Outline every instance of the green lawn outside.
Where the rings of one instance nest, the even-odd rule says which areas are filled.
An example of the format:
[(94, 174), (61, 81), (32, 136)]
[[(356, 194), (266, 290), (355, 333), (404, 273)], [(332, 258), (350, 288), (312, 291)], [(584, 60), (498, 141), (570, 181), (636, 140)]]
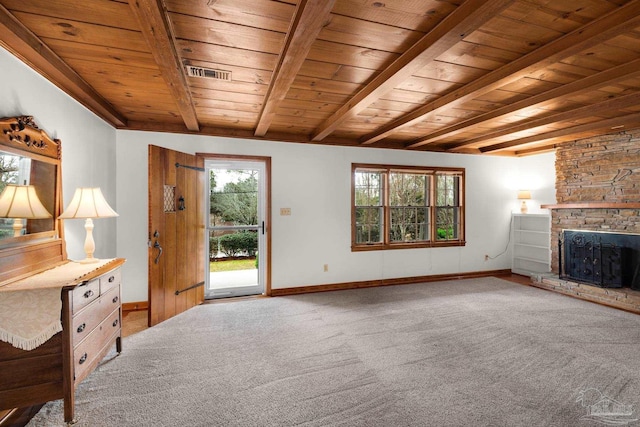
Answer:
[(249, 258), (247, 259), (230, 260), (210, 262), (210, 272), (232, 271), (239, 270), (256, 269), (256, 260), (253, 258)]

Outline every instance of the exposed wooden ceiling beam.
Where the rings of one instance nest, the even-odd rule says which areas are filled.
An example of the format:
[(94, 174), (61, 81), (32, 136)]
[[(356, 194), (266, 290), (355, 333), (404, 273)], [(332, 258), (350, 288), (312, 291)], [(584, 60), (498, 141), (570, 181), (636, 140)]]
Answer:
[(640, 105), (640, 92), (630, 94), (618, 97), (594, 104), (585, 106), (568, 111), (565, 111), (507, 126), (496, 131), (486, 133), (479, 137), (468, 141), (469, 144), (475, 144), (497, 138), (503, 136), (558, 122), (575, 121), (589, 117), (593, 117), (608, 112), (632, 107)]
[(285, 97), (299, 70), (303, 64), (312, 46), (327, 20), (336, 0), (301, 0), (297, 7), (294, 18), (288, 31), (284, 46), (281, 52), (269, 86), (255, 132), (255, 136), (264, 136), (267, 132), (280, 103)]
[[(410, 145), (421, 143), (425, 145), (463, 132), (469, 128), (484, 123), (509, 116), (519, 111), (537, 106), (558, 98), (577, 95), (588, 91), (592, 91), (604, 86), (614, 84), (620, 81), (640, 75), (640, 58), (630, 62), (575, 81), (513, 103), (452, 125), (413, 141)], [(464, 142), (449, 145), (450, 149), (458, 148), (473, 144), (472, 139)]]
[(344, 122), (356, 116), (364, 109), (443, 53), (499, 13), (513, 2), (513, 0), (467, 0), (450, 14), (438, 25), (412, 46), (387, 68), (378, 75), (322, 124), (312, 137), (312, 141), (321, 141), (334, 131)]
[[(627, 31), (637, 28), (640, 24), (640, 0), (633, 1), (552, 42), (548, 43), (524, 56), (489, 73), (429, 103), (367, 135), (361, 140), (363, 144), (371, 144), (390, 135), (403, 127), (420, 122), (429, 114), (454, 103), (460, 103), (489, 92), (507, 84), (522, 78), (535, 71), (559, 61)], [(425, 144), (424, 143), (409, 143), (406, 148), (415, 148)]]
[(100, 117), (116, 127), (126, 126), (128, 120), (99, 94), (78, 74), (32, 32), (21, 23), (4, 7), (0, 4), (0, 44), (51, 82)]
[(167, 15), (166, 9), (162, 0), (129, 0), (130, 7), (139, 21), (143, 34), (149, 46), (155, 60), (159, 67), (186, 126), (191, 131), (200, 130), (193, 100), (188, 85), (184, 69), (175, 47), (175, 39)]
[(564, 137), (597, 130), (606, 130), (613, 131), (614, 129), (618, 131), (632, 129), (640, 127), (640, 113), (631, 114), (570, 127), (549, 132), (543, 133), (506, 142), (479, 148), (481, 153), (487, 153), (505, 149), (534, 142), (542, 141), (550, 139)]
[(550, 152), (555, 150), (558, 148), (558, 144), (551, 144), (538, 147), (521, 150), (516, 150), (514, 153), (515, 156), (523, 156), (541, 154), (546, 152)]

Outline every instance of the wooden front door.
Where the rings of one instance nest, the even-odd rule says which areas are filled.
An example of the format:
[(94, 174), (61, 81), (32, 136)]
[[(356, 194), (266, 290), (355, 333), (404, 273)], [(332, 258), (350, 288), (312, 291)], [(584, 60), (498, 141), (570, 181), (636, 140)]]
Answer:
[(149, 326), (155, 325), (204, 301), (204, 209), (202, 205), (204, 197), (204, 160), (196, 156), (155, 146), (149, 146), (149, 255), (148, 259), (149, 281)]

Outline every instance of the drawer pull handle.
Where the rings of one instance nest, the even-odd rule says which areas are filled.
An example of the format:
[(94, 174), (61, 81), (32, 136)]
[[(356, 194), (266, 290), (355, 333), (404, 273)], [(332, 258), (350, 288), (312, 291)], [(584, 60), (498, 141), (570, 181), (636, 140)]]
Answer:
[(112, 299), (112, 301), (114, 304), (118, 302), (119, 298), (120, 297), (116, 296)]
[(118, 319), (115, 319), (112, 325), (114, 327), (116, 327), (118, 325), (119, 321)]
[(79, 360), (79, 364), (82, 364), (86, 362), (88, 356), (87, 353), (84, 353), (82, 357)]
[(77, 333), (81, 333), (85, 330), (86, 326), (86, 323), (84, 323), (80, 325), (77, 329)]
[(85, 292), (84, 295), (85, 298), (89, 298), (93, 296), (94, 294), (93, 290), (89, 290)]
[(115, 280), (115, 276), (110, 276), (108, 280), (109, 283), (111, 283)]

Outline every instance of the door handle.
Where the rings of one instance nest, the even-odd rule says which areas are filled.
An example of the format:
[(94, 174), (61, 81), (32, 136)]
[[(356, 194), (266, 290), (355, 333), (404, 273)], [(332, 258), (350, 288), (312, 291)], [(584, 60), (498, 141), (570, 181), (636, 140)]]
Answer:
[(163, 252), (163, 249), (157, 240), (156, 240), (153, 246), (155, 248), (159, 250), (158, 254), (155, 259), (154, 263), (157, 264), (158, 264), (160, 258)]

